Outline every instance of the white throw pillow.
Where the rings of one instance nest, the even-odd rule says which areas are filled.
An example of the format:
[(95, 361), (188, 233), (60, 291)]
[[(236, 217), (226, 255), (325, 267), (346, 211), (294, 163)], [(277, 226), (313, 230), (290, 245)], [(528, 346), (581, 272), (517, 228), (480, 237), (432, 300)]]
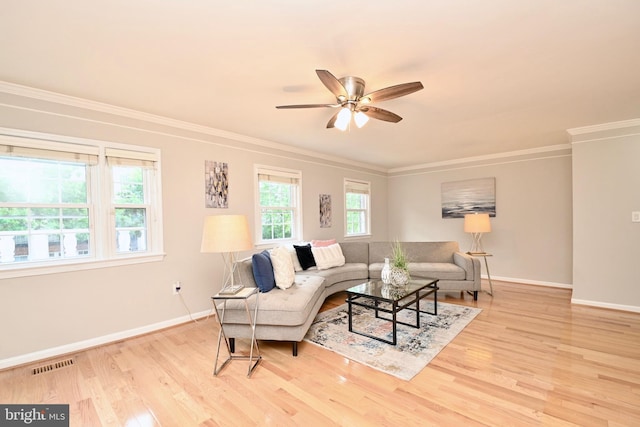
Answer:
[[(294, 247), (293, 244), (289, 244), (285, 246), (285, 247), (289, 253), (290, 254), (293, 265), (295, 272), (299, 272), (303, 270), (298, 258)], [(303, 243), (302, 243), (298, 243), (296, 244), (303, 245)]]
[(342, 252), (340, 245), (336, 243), (325, 247), (312, 247), (311, 249), (318, 269), (320, 270), (341, 266), (345, 264), (345, 258)]
[(295, 280), (295, 273), (290, 253), (285, 247), (276, 247), (270, 251), (271, 262), (272, 262), (276, 286), (281, 289), (286, 289), (292, 286)]

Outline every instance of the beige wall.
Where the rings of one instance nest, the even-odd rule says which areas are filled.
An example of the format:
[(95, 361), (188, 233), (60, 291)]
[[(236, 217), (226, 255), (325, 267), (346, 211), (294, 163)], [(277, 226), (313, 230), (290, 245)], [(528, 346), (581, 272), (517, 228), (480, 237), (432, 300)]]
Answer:
[[(0, 280), (0, 368), (64, 353), (189, 320), (180, 298), (172, 295), (171, 283), (182, 280), (184, 300), (191, 311), (202, 316), (211, 310), (210, 296), (219, 288), (222, 266), (219, 256), (199, 253), (201, 225), (206, 214), (238, 213), (247, 215), (253, 228), (253, 167), (255, 163), (301, 170), (303, 174), (303, 239), (332, 238), (343, 240), (343, 178), (369, 180), (372, 185), (372, 240), (458, 240), (465, 251), (469, 246), (469, 236), (462, 232), (462, 219), (441, 219), (440, 187), (443, 182), (486, 177), (496, 177), (497, 217), (492, 219), (493, 231), (483, 238), (485, 249), (496, 255), (490, 259), (493, 277), (522, 282), (574, 287), (574, 302), (640, 310), (640, 290), (637, 286), (640, 224), (630, 222), (631, 210), (639, 210), (640, 173), (638, 168), (640, 132), (608, 131), (603, 134), (574, 136), (573, 156), (567, 147), (501, 156), (494, 160), (468, 161), (408, 171), (392, 171), (389, 175), (374, 168), (309, 153), (293, 153), (273, 143), (109, 108), (86, 109), (55, 95), (46, 100), (0, 92), (0, 127), (158, 147), (162, 151), (164, 242), (166, 257), (160, 262)], [(230, 168), (230, 209), (205, 209), (203, 190), (204, 160), (226, 161)], [(318, 228), (318, 194), (332, 194), (333, 228)]]
[(489, 261), (492, 277), (505, 280), (568, 287), (572, 284), (571, 156), (568, 148), (563, 146), (553, 150), (529, 155), (515, 155), (471, 166), (467, 164), (451, 165), (435, 170), (406, 172), (389, 177), (389, 236), (402, 240), (457, 240), (464, 251), (470, 250), (471, 237), (463, 231), (463, 219), (441, 218), (441, 184), (447, 182), (489, 177), (496, 177), (496, 218), (491, 218), (492, 232), (485, 234), (482, 238), (484, 249), (494, 255)]
[(595, 126), (578, 130), (573, 134), (573, 153), (574, 281), (573, 301), (577, 303), (630, 310), (640, 312), (640, 222), (631, 222), (633, 210), (640, 212), (640, 119), (611, 126)]
[[(279, 150), (269, 143), (240, 138), (215, 136), (194, 130), (185, 129), (12, 95), (0, 94), (0, 127), (157, 147), (161, 148), (165, 259), (159, 262), (0, 280), (0, 368), (41, 358), (187, 320), (187, 313), (179, 297), (172, 295), (171, 286), (176, 279), (183, 282), (183, 298), (192, 313), (207, 314), (212, 308), (210, 298), (219, 288), (222, 275), (221, 257), (216, 254), (200, 254), (201, 226), (206, 215), (236, 213), (247, 215), (252, 229), (254, 212), (254, 163), (301, 170), (303, 178), (303, 239), (334, 238), (343, 241), (343, 181), (345, 177), (371, 181), (373, 194), (372, 239), (386, 240), (386, 174), (362, 167)], [(229, 209), (204, 209), (204, 160), (228, 162), (230, 179)], [(319, 229), (319, 193), (332, 194), (333, 226), (327, 229)]]

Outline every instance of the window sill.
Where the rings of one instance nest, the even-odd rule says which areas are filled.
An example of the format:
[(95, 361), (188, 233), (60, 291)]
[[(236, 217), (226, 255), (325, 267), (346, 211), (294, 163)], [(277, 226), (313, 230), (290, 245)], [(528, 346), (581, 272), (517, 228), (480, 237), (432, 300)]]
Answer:
[(281, 239), (283, 240), (263, 241), (259, 241), (255, 243), (255, 248), (259, 250), (267, 248), (274, 248), (278, 246), (284, 246), (303, 243), (303, 241), (298, 239)]
[(349, 235), (345, 235), (344, 238), (347, 239), (367, 239), (371, 238), (372, 235), (369, 233), (365, 233), (367, 234)]
[(0, 280), (4, 279), (42, 275), (76, 271), (115, 267), (119, 266), (161, 261), (166, 257), (164, 253), (149, 254), (123, 257), (104, 260), (97, 260), (93, 259), (87, 260), (75, 260), (62, 263), (58, 262), (54, 265), (50, 263), (16, 265), (12, 266), (0, 266)]

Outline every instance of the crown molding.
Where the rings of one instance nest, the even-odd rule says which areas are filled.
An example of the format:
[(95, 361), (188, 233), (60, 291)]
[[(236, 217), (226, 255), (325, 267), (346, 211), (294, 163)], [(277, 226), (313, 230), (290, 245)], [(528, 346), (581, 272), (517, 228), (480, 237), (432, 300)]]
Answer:
[(153, 114), (77, 97), (21, 85), (0, 80), (0, 92), (23, 97), (104, 113), (174, 128), (222, 138), (238, 142), (246, 143), (272, 150), (279, 150), (300, 155), (311, 157), (341, 164), (375, 171), (387, 174), (387, 169), (379, 166), (350, 160), (292, 146), (209, 127)]
[(640, 119), (630, 119), (630, 120), (611, 122), (602, 124), (566, 129), (569, 135), (573, 136), (592, 133), (626, 128), (636, 126), (640, 126)]
[(472, 163), (487, 162), (492, 162), (500, 159), (504, 159), (560, 152), (573, 149), (571, 144), (560, 144), (558, 145), (548, 146), (530, 149), (520, 150), (495, 154), (471, 157), (456, 159), (447, 161), (437, 162), (398, 168), (388, 170), (389, 174), (420, 171), (446, 167), (467, 165)]

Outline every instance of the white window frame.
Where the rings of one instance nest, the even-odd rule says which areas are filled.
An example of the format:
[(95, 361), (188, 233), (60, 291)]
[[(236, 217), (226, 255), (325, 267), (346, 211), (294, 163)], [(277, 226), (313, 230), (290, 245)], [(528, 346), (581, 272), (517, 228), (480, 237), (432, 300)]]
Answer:
[[(345, 178), (344, 181), (344, 237), (356, 237), (371, 236), (371, 183), (367, 181)], [(356, 211), (365, 213), (365, 231), (361, 233), (348, 233), (348, 213), (354, 209), (348, 209), (347, 200), (347, 193), (367, 194), (365, 209), (357, 209)]]
[[(255, 213), (255, 239), (256, 245), (269, 245), (300, 241), (302, 237), (302, 172), (298, 170), (289, 169), (260, 165), (254, 165)], [(263, 239), (262, 234), (262, 207), (260, 204), (260, 175), (270, 176), (276, 179), (291, 180), (297, 182), (297, 189), (292, 196), (292, 204), (293, 218), (292, 225), (293, 229), (291, 238), (279, 239)]]
[[(28, 153), (32, 150), (37, 151), (77, 153), (81, 155), (96, 156), (87, 165), (87, 203), (89, 207), (90, 235), (90, 256), (84, 257), (0, 264), (0, 279), (109, 267), (121, 265), (158, 261), (164, 259), (162, 225), (161, 154), (160, 149), (111, 142), (0, 128), (0, 145), (18, 147)], [(107, 161), (107, 153), (114, 159), (117, 154), (128, 161), (127, 165), (145, 165), (145, 184), (147, 215), (147, 250), (122, 253), (116, 251), (115, 209), (112, 203), (112, 185), (110, 168)], [(55, 154), (51, 159), (56, 160)]]
[[(109, 195), (109, 210), (110, 218), (108, 222), (108, 228), (110, 237), (109, 241), (112, 245), (109, 252), (111, 256), (121, 257), (136, 256), (141, 252), (136, 252), (118, 251), (116, 243), (118, 236), (118, 231), (116, 227), (116, 209), (145, 209), (146, 215), (145, 221), (146, 227), (145, 226), (146, 235), (144, 240), (147, 245), (147, 253), (150, 246), (152, 249), (155, 242), (155, 229), (151, 228), (153, 224), (157, 224), (156, 215), (154, 189), (157, 183), (155, 178), (156, 168), (156, 157), (155, 153), (142, 152), (134, 150), (110, 147), (105, 147), (105, 154), (107, 166)], [(135, 204), (117, 203), (113, 201), (114, 193), (112, 167), (131, 167), (142, 168), (143, 172), (143, 178), (144, 202)]]

